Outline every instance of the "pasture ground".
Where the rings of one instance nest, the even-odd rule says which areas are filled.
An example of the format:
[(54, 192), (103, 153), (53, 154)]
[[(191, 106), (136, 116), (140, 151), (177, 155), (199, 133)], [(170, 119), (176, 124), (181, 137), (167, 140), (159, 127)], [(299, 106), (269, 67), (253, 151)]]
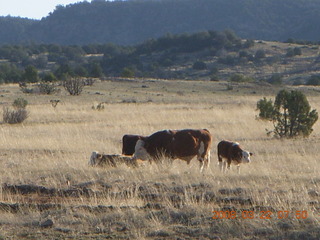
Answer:
[[(0, 165), (1, 180), (0, 203), (0, 239), (218, 239), (320, 239), (320, 147), (320, 126), (318, 121), (314, 127), (314, 131), (309, 138), (279, 140), (266, 135), (266, 129), (272, 130), (272, 123), (257, 120), (256, 102), (263, 97), (273, 98), (279, 89), (253, 84), (237, 84), (231, 89), (227, 82), (143, 80), (99, 81), (91, 87), (86, 87), (80, 96), (68, 96), (63, 89), (55, 95), (27, 95), (22, 93), (17, 85), (1, 85), (0, 101), (4, 106), (12, 103), (15, 98), (22, 97), (28, 100), (29, 117), (23, 124), (15, 125), (1, 124)], [(121, 138), (125, 133), (147, 135), (162, 129), (182, 129), (186, 128), (207, 128), (213, 136), (212, 156), (210, 166), (205, 174), (200, 174), (198, 163), (194, 159), (190, 165), (176, 159), (172, 165), (142, 163), (138, 170), (122, 165), (117, 168), (92, 168), (87, 165), (92, 150), (110, 154), (121, 153)], [(220, 173), (217, 165), (216, 144), (223, 139), (238, 141), (246, 149), (254, 153), (252, 164), (242, 166), (240, 176), (233, 167), (228, 174)], [(296, 87), (305, 92), (312, 108), (320, 110), (320, 99), (319, 88)], [(60, 102), (54, 109), (49, 102), (59, 98)], [(105, 108), (101, 110), (94, 109), (100, 102)]]

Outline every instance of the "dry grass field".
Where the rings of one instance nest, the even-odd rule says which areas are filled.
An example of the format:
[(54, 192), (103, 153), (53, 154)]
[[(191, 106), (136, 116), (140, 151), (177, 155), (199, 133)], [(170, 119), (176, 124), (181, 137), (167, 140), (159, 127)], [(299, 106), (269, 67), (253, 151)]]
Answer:
[[(28, 100), (29, 119), (19, 125), (1, 124), (0, 161), (1, 190), (0, 195), (0, 239), (278, 239), (320, 239), (320, 123), (316, 123), (312, 135), (306, 139), (279, 140), (266, 135), (266, 129), (272, 130), (272, 123), (257, 120), (256, 102), (264, 96), (273, 99), (279, 89), (253, 84), (234, 85), (233, 90), (229, 90), (226, 82), (194, 81), (130, 80), (97, 82), (91, 87), (86, 87), (80, 96), (69, 96), (63, 89), (55, 95), (28, 95), (22, 93), (17, 85), (2, 85), (0, 101), (4, 107), (20, 96)], [(123, 165), (116, 168), (98, 168), (87, 166), (92, 150), (110, 154), (121, 154), (121, 138), (125, 133), (147, 135), (162, 129), (182, 129), (186, 128), (207, 128), (213, 135), (212, 155), (209, 169), (201, 175), (196, 159), (189, 165), (177, 159), (172, 165), (143, 163), (136, 170)], [(251, 164), (242, 166), (240, 176), (233, 167), (226, 175), (220, 172), (217, 164), (216, 145), (222, 139), (237, 141), (246, 149), (254, 153)], [(318, 88), (300, 88), (307, 96), (312, 108), (320, 110), (320, 93)], [(61, 101), (55, 108), (50, 105), (50, 99), (57, 99)], [(92, 108), (103, 101), (104, 109), (99, 111)]]

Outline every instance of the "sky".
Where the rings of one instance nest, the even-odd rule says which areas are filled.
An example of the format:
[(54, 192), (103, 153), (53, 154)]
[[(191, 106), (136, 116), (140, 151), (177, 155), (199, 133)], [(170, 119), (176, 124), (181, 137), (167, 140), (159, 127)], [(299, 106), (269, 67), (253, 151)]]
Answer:
[[(73, 3), (82, 2), (85, 0), (0, 0), (0, 16), (7, 16), (9, 15), (13, 17), (21, 17), (25, 18), (26, 17), (32, 19), (40, 19), (44, 17), (48, 16), (49, 13), (54, 11), (57, 5), (62, 5), (64, 6)], [(91, 0), (87, 0), (88, 3)]]

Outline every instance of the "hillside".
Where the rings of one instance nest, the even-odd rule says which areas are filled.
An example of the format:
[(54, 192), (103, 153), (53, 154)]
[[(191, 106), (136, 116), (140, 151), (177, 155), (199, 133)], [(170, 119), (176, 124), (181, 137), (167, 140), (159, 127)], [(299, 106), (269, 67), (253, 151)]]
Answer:
[(211, 31), (206, 31), (193, 34), (187, 34), (167, 35), (132, 46), (126, 47), (110, 44), (93, 44), (81, 46), (67, 46), (51, 44), (9, 45), (0, 47), (0, 82), (5, 83), (48, 81), (62, 80), (67, 76), (89, 78), (120, 77), (131, 78), (135, 77), (144, 78), (199, 80), (207, 80), (216, 81), (225, 80), (235, 82), (259, 82), (263, 81), (278, 85), (282, 83), (298, 85), (308, 83), (311, 77), (316, 77), (311, 85), (319, 85), (320, 77), (320, 68), (319, 45), (305, 44), (290, 42), (285, 43), (272, 41), (261, 41), (245, 40), (238, 37), (230, 31), (219, 32)]
[(319, 41), (320, 37), (320, 29), (317, 18), (320, 14), (320, 2), (316, 0), (280, 0), (267, 0), (259, 1), (245, 0), (241, 1), (235, 0), (164, 0), (150, 1), (138, 0), (109, 2), (96, 0), (91, 2), (81, 2), (65, 6), (59, 6), (47, 17), (39, 21), (33, 21), (23, 24), (11, 31), (10, 24), (14, 22), (18, 23), (22, 19), (11, 19), (7, 22), (0, 18), (0, 28), (1, 32), (0, 43), (36, 42), (37, 43), (76, 44), (105, 43), (109, 42), (124, 45), (129, 45), (139, 43), (151, 38), (156, 38), (168, 33), (174, 34), (181, 33), (192, 33), (207, 30), (221, 31), (227, 29), (234, 31), (240, 38), (284, 41), (290, 38)]
[(26, 18), (12, 17), (9, 16), (5, 17), (0, 17), (0, 44), (11, 44), (24, 43), (29, 39), (28, 34), (28, 29), (32, 27), (37, 21), (35, 20), (31, 20)]

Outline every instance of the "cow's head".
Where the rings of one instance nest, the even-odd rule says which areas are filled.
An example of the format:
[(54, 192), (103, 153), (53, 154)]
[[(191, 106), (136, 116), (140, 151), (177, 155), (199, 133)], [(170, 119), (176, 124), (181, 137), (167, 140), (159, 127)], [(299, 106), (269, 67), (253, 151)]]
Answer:
[(141, 140), (138, 140), (135, 146), (135, 152), (133, 156), (133, 159), (148, 160), (151, 158), (147, 151), (145, 147), (145, 141), (140, 139)]
[(90, 166), (94, 166), (98, 163), (96, 161), (98, 157), (98, 152), (92, 152), (91, 156), (88, 163)]
[(242, 150), (244, 151), (242, 151), (242, 155), (241, 162), (244, 163), (250, 163), (251, 161), (250, 156), (254, 155), (250, 152)]
[(232, 146), (234, 150), (235, 156), (235, 160), (239, 163), (250, 163), (251, 161), (250, 156), (252, 156), (252, 153), (241, 149), (240, 145), (238, 144), (240, 143), (235, 142)]

